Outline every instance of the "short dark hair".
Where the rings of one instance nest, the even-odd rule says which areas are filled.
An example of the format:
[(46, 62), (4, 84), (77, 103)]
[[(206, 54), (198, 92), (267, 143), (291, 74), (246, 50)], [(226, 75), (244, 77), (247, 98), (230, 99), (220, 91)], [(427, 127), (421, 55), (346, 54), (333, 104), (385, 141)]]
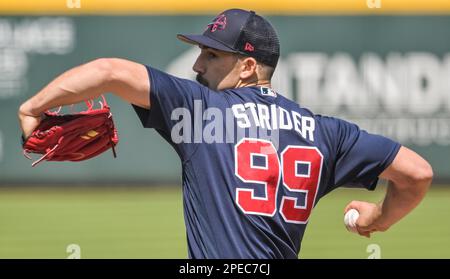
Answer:
[[(272, 78), (275, 71), (275, 67), (271, 66), (268, 65), (264, 63), (253, 57), (257, 62), (258, 64), (263, 69), (263, 73), (269, 80)], [(245, 55), (238, 53), (236, 53), (236, 55), (239, 59), (243, 59), (251, 57), (252, 56)]]
[(269, 66), (262, 63), (261, 64), (262, 68), (263, 67), (265, 74), (269, 80), (272, 78), (275, 71), (275, 67)]

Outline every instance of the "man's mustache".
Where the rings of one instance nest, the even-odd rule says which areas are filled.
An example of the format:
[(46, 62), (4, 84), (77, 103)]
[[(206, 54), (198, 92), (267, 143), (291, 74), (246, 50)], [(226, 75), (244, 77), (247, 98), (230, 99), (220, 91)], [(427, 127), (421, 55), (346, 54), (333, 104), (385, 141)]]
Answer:
[(197, 74), (196, 79), (196, 81), (205, 86), (208, 87), (209, 85), (208, 81), (203, 78), (200, 74)]

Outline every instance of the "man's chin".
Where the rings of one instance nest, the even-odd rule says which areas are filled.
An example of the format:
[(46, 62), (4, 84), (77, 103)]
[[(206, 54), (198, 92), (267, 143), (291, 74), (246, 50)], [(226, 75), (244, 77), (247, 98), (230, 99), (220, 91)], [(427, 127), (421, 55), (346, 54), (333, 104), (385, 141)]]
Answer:
[(202, 76), (198, 75), (196, 77), (196, 81), (201, 84), (209, 88), (210, 88), (208, 81), (203, 78)]

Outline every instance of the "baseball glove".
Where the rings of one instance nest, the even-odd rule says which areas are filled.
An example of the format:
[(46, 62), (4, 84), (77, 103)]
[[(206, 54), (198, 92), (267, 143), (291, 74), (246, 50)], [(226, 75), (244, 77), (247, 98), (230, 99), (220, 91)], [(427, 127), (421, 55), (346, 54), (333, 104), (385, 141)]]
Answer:
[(102, 96), (103, 102), (99, 102), (102, 107), (94, 109), (94, 101), (86, 102), (88, 109), (79, 113), (60, 115), (59, 111), (53, 112), (47, 111), (44, 118), (39, 125), (27, 139), (22, 136), (24, 156), (30, 159), (29, 153), (43, 154), (39, 159), (32, 163), (33, 167), (44, 160), (49, 161), (80, 161), (89, 159), (98, 155), (111, 148), (113, 152), (114, 157), (116, 157), (115, 147), (118, 143), (118, 135), (114, 125), (111, 112), (104, 96)]

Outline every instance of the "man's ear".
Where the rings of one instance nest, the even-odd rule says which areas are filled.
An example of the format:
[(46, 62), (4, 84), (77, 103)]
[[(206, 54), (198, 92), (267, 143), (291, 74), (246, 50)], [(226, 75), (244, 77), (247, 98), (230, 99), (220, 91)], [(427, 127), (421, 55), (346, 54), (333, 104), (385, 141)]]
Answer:
[(257, 63), (257, 62), (254, 58), (250, 57), (246, 57), (241, 60), (241, 68), (240, 79), (244, 80), (248, 79), (254, 75), (256, 75)]

